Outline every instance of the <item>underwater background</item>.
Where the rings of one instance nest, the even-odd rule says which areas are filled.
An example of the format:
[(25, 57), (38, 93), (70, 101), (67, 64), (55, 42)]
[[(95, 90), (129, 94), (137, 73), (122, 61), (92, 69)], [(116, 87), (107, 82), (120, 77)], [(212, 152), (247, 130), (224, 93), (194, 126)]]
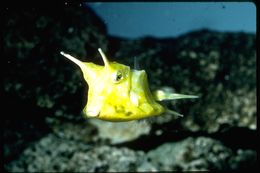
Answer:
[[(102, 14), (96, 7), (103, 4), (77, 4), (65, 3), (59, 6), (24, 6), (20, 8), (8, 7), (4, 8), (3, 35), (4, 66), (3, 77), (4, 103), (3, 108), (7, 110), (3, 115), (3, 146), (4, 170), (11, 172), (59, 172), (63, 171), (84, 172), (140, 171), (209, 170), (249, 170), (257, 168), (256, 133), (257, 128), (256, 119), (256, 39), (255, 28), (242, 31), (235, 31), (215, 30), (211, 28), (190, 28), (182, 33), (171, 31), (175, 36), (146, 33), (139, 35), (133, 32), (111, 30), (109, 20), (101, 18)], [(110, 59), (132, 67), (146, 70), (151, 90), (160, 89), (171, 90), (177, 93), (199, 95), (200, 99), (171, 101), (163, 103), (170, 108), (184, 114), (182, 118), (168, 114), (137, 121), (115, 123), (83, 118), (81, 111), (87, 101), (87, 91), (88, 87), (79, 68), (60, 55), (60, 51), (68, 52), (82, 61), (93, 62), (102, 65), (102, 60), (97, 50), (100, 46)], [(229, 10), (227, 5), (221, 3), (220, 9)], [(151, 22), (156, 23), (156, 18), (151, 18)], [(114, 20), (119, 20), (117, 15)]]

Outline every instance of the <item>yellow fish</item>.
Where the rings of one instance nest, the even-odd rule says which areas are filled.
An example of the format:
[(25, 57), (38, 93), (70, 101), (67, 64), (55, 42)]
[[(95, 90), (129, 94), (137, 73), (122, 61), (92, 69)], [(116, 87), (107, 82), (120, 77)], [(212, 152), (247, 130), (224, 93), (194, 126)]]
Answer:
[(104, 67), (90, 62), (83, 62), (64, 52), (59, 52), (64, 56), (79, 66), (89, 87), (88, 94), (88, 101), (83, 110), (84, 115), (87, 117), (97, 118), (103, 120), (116, 122), (136, 120), (159, 115), (165, 112), (169, 112), (175, 115), (183, 116), (182, 115), (174, 111), (168, 109), (164, 107), (157, 101), (190, 98), (197, 98), (197, 96), (172, 93), (166, 92), (162, 90), (151, 92), (148, 85), (147, 76), (146, 72), (143, 70), (131, 70), (130, 67), (116, 62), (109, 62), (106, 56), (100, 48), (98, 50), (102, 57), (104, 63)]

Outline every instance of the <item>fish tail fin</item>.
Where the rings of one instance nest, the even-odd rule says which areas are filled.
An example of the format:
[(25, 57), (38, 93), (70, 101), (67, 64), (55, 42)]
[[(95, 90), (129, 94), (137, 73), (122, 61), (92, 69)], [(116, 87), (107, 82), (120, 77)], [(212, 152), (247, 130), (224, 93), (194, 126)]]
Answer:
[(153, 97), (154, 95), (155, 100), (159, 101), (168, 100), (185, 99), (191, 99), (198, 98), (198, 96), (192, 95), (187, 95), (175, 93), (170, 92), (166, 92), (162, 90), (155, 90), (157, 91), (153, 92)]

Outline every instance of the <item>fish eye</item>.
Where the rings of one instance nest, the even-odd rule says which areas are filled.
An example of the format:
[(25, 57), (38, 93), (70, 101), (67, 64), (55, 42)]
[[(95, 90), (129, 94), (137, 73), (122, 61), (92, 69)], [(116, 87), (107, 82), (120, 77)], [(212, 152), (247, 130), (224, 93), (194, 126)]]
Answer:
[(123, 74), (121, 70), (120, 70), (118, 71), (117, 71), (115, 75), (113, 81), (114, 79), (115, 84), (116, 83), (120, 82), (123, 78)]

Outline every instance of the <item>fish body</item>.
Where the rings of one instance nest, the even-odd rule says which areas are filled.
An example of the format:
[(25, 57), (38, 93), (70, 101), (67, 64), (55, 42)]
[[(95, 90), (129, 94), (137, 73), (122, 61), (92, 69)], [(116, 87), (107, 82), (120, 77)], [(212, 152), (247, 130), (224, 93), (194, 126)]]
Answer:
[[(89, 62), (83, 62), (63, 52), (60, 52), (61, 54), (72, 61), (79, 66), (89, 87), (88, 94), (88, 101), (83, 110), (83, 112), (86, 117), (97, 118), (102, 120), (119, 122), (117, 121), (130, 121), (159, 115), (167, 111), (168, 109), (162, 106), (158, 101), (185, 98), (195, 98), (198, 96), (185, 95), (173, 93), (167, 93), (161, 90), (151, 92), (149, 88), (146, 71), (142, 70), (138, 70), (130, 69), (130, 67), (116, 62), (109, 62), (106, 56), (99, 47), (98, 50), (100, 53), (104, 62), (104, 66), (99, 65)], [(174, 114), (174, 110), (170, 112)]]

